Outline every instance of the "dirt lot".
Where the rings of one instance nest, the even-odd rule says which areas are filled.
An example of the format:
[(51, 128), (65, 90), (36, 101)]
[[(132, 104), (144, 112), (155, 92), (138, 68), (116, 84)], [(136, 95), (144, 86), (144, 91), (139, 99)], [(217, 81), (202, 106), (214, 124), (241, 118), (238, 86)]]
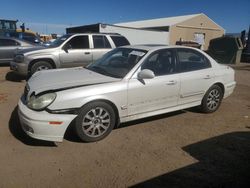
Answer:
[(57, 143), (45, 142), (31, 139), (21, 131), (17, 116), (16, 105), (25, 85), (25, 81), (17, 77), (6, 67), (0, 67), (0, 170), (0, 187), (54, 187), (130, 187), (233, 187), (250, 187), (250, 65), (235, 66), (236, 72), (237, 86), (233, 95), (223, 101), (221, 108), (214, 114), (202, 114), (193, 110), (186, 110), (146, 119), (126, 124), (115, 130), (103, 141), (88, 144), (79, 142), (69, 130), (63, 143)]

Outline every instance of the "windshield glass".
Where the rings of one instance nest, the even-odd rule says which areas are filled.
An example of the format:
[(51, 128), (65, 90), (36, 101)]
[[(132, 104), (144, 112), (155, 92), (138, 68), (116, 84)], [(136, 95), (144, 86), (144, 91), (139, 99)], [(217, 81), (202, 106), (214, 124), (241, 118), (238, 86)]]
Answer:
[(49, 46), (52, 47), (58, 47), (59, 46), (70, 37), (73, 36), (71, 34), (67, 34), (65, 35), (64, 35), (58, 38), (52, 42)]
[(116, 48), (105, 55), (99, 60), (87, 66), (86, 68), (93, 71), (104, 75), (113, 77), (118, 78), (123, 78), (139, 61), (147, 52), (148, 51), (143, 50), (127, 48)]

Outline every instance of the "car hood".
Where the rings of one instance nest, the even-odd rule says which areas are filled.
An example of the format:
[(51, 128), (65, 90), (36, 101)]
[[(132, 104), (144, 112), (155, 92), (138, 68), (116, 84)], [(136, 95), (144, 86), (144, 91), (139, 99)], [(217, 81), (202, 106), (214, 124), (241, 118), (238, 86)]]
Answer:
[(28, 81), (29, 92), (31, 93), (35, 92), (35, 94), (37, 94), (45, 91), (54, 90), (52, 91), (58, 90), (62, 90), (77, 87), (91, 85), (106, 83), (120, 81), (120, 79), (114, 78), (97, 73), (81, 67), (76, 67), (78, 68), (58, 69), (36, 72)]
[(42, 46), (34, 46), (30, 48), (22, 49), (18, 50), (18, 54), (25, 54), (36, 53), (47, 52), (54, 51), (54, 48), (49, 48)]

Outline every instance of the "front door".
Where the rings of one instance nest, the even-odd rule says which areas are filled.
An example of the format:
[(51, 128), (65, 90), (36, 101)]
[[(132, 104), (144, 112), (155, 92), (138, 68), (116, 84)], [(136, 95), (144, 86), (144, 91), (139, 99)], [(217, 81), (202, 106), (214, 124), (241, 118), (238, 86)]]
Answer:
[(176, 62), (175, 57), (173, 51), (169, 50), (160, 50), (151, 55), (143, 64), (141, 67), (141, 70), (148, 69), (154, 72), (155, 77), (151, 79), (138, 80), (137, 75), (136, 75), (129, 81), (128, 86), (128, 115), (135, 115), (153, 111), (158, 110), (169, 108), (177, 105), (180, 86), (179, 77), (176, 73)]
[(93, 60), (93, 56), (90, 49), (89, 42), (89, 37), (88, 35), (85, 35), (81, 36), (76, 36), (70, 39), (63, 47), (60, 52), (60, 57), (61, 67), (68, 67), (85, 66), (92, 62)]

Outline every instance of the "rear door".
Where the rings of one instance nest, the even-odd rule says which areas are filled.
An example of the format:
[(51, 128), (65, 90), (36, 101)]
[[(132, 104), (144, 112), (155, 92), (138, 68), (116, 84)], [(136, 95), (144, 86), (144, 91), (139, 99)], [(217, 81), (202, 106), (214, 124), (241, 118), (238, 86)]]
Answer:
[(111, 45), (106, 36), (104, 35), (92, 35), (93, 49), (91, 49), (93, 56), (93, 61), (95, 61), (99, 59), (106, 53), (112, 49)]
[(201, 101), (205, 93), (212, 84), (214, 81), (214, 74), (212, 70), (211, 64), (207, 58), (201, 53), (195, 50), (186, 48), (178, 48), (177, 50), (178, 64), (178, 70), (179, 68), (181, 86), (179, 102), (180, 105), (183, 104)]
[(13, 59), (14, 55), (14, 54), (16, 50), (20, 45), (19, 43), (12, 39), (0, 39), (0, 63), (8, 63)]
[(83, 35), (79, 36), (75, 36), (68, 41), (62, 48), (60, 51), (59, 58), (60, 58), (61, 66), (62, 67), (68, 67), (85, 66), (92, 62), (93, 60), (93, 54), (91, 53), (89, 40), (89, 36), (87, 35)]

